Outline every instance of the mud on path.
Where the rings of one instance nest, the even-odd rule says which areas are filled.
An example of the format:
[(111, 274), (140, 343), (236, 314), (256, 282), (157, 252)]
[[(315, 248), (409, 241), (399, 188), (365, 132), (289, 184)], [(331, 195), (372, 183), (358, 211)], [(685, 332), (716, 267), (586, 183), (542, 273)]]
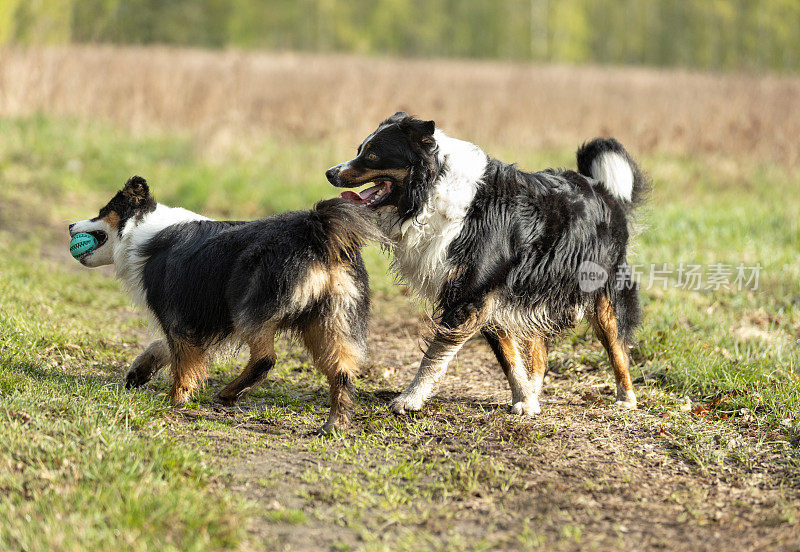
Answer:
[[(284, 345), (283, 372), (271, 375), (263, 390), (233, 409), (220, 410), (203, 403), (198, 409), (177, 411), (172, 431), (204, 448), (224, 476), (225, 486), (254, 503), (254, 521), (249, 527), (252, 547), (274, 550), (529, 549), (800, 550), (800, 521), (796, 447), (778, 435), (749, 425), (746, 419), (725, 422), (686, 410), (682, 398), (672, 396), (653, 385), (637, 382), (640, 407), (633, 413), (613, 408), (612, 372), (594, 336), (585, 330), (551, 347), (541, 416), (522, 420), (507, 412), (510, 395), (504, 376), (483, 339), (471, 339), (453, 362), (439, 393), (420, 414), (400, 418), (388, 413), (387, 403), (413, 376), (420, 357), (419, 336), (424, 326), (422, 317), (409, 308), (394, 305), (377, 316), (370, 337), (370, 364), (359, 379), (353, 427), (344, 436), (325, 438), (314, 435), (327, 411), (326, 385), (309, 367), (300, 348)], [(231, 373), (213, 375), (208, 392), (213, 392)]]

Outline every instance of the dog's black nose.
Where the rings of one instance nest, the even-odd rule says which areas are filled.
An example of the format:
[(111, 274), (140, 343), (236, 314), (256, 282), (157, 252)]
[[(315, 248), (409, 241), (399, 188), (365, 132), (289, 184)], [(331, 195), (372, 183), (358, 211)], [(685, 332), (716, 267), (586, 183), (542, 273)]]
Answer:
[(339, 172), (339, 170), (338, 165), (337, 167), (333, 167), (327, 170), (325, 174), (330, 183), (335, 184), (336, 184), (336, 178)]
[(72, 229), (75, 225), (75, 223), (71, 223), (73, 224), (69, 224), (68, 230), (71, 231)]

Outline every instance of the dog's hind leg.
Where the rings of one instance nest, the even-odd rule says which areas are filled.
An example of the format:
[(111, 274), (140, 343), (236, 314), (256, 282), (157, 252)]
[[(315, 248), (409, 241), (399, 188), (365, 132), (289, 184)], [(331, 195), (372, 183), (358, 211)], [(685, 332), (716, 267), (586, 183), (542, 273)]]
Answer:
[(171, 355), (173, 382), (169, 395), (173, 403), (179, 404), (185, 402), (199, 382), (205, 379), (208, 359), (204, 350), (183, 340), (177, 339), (170, 339), (169, 343)]
[(620, 330), (618, 323), (617, 311), (614, 304), (605, 296), (601, 296), (597, 301), (591, 319), (596, 333), (603, 345), (608, 355), (614, 371), (616, 382), (616, 396), (619, 405), (631, 409), (636, 409), (636, 400), (629, 371), (630, 358), (627, 350), (627, 340)]
[(541, 412), (539, 398), (547, 365), (547, 353), (545, 339), (537, 337), (533, 339), (516, 339), (503, 330), (490, 330), (486, 329), (482, 332), (496, 356), (508, 380), (512, 393), (512, 413), (519, 415), (527, 415), (532, 416)]
[(275, 365), (276, 357), (274, 346), (275, 331), (269, 330), (262, 333), (248, 341), (250, 352), (250, 357), (247, 364), (241, 374), (231, 382), (216, 396), (216, 400), (227, 406), (231, 406), (243, 396), (250, 391), (263, 380), (270, 369)]
[(390, 405), (391, 410), (396, 413), (401, 414), (407, 411), (418, 411), (435, 391), (446, 372), (448, 364), (464, 344), (486, 322), (486, 313), (484, 308), (476, 308), (473, 304), (449, 310), (436, 330), (433, 338), (425, 353), (418, 370), (412, 382)]
[(316, 367), (327, 377), (330, 388), (331, 407), (328, 420), (320, 430), (324, 433), (331, 433), (334, 428), (343, 429), (349, 424), (349, 412), (351, 405), (352, 380), (358, 370), (364, 355), (363, 346), (359, 344), (359, 339), (354, 336), (343, 335), (339, 328), (332, 328), (322, 320), (315, 320), (302, 330), (303, 341), (311, 353)]
[(139, 387), (145, 384), (163, 368), (170, 362), (170, 350), (166, 339), (162, 338), (153, 341), (148, 346), (132, 363), (126, 377), (125, 387), (129, 389)]

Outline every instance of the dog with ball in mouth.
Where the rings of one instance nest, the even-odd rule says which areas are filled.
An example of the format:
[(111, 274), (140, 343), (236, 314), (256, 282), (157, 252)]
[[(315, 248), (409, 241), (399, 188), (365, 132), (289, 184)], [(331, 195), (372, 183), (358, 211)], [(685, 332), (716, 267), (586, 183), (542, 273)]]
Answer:
[(276, 362), (274, 339), (279, 332), (290, 332), (301, 337), (317, 368), (327, 376), (330, 387), (331, 409), (323, 433), (347, 426), (352, 380), (365, 356), (369, 301), (368, 277), (359, 249), (366, 240), (385, 241), (381, 232), (372, 224), (369, 210), (341, 199), (322, 200), (311, 210), (284, 213), (255, 221), (216, 221), (190, 211), (157, 204), (145, 179), (134, 175), (95, 217), (69, 225), (71, 255), (87, 268), (113, 264), (119, 280), (146, 314), (162, 337), (152, 342), (134, 361), (126, 379), (126, 387), (138, 387), (148, 382), (160, 369), (170, 364), (174, 381), (169, 395), (175, 403), (183, 403), (205, 378), (207, 363), (217, 347), (231, 342), (248, 344), (251, 356), (243, 372), (217, 395), (217, 401), (230, 406), (261, 382)]

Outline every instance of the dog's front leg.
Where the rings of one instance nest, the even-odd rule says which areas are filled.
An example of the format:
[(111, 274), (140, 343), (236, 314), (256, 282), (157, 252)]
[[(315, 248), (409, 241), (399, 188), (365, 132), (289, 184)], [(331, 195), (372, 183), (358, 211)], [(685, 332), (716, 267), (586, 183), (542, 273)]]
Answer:
[(449, 363), (463, 345), (480, 327), (486, 320), (484, 309), (479, 309), (471, 305), (447, 311), (442, 323), (436, 331), (434, 337), (424, 355), (419, 369), (412, 382), (390, 405), (391, 410), (396, 413), (401, 414), (407, 411), (418, 411), (436, 390), (438, 385), (445, 374)]
[(456, 344), (439, 341), (436, 337), (425, 353), (419, 369), (412, 382), (405, 391), (392, 401), (391, 408), (395, 413), (401, 414), (407, 411), (419, 411), (436, 389), (438, 384), (445, 374), (448, 364), (466, 340)]
[(125, 386), (129, 389), (141, 386), (148, 382), (159, 371), (170, 362), (170, 351), (166, 339), (155, 339), (143, 352), (136, 357), (127, 373)]

